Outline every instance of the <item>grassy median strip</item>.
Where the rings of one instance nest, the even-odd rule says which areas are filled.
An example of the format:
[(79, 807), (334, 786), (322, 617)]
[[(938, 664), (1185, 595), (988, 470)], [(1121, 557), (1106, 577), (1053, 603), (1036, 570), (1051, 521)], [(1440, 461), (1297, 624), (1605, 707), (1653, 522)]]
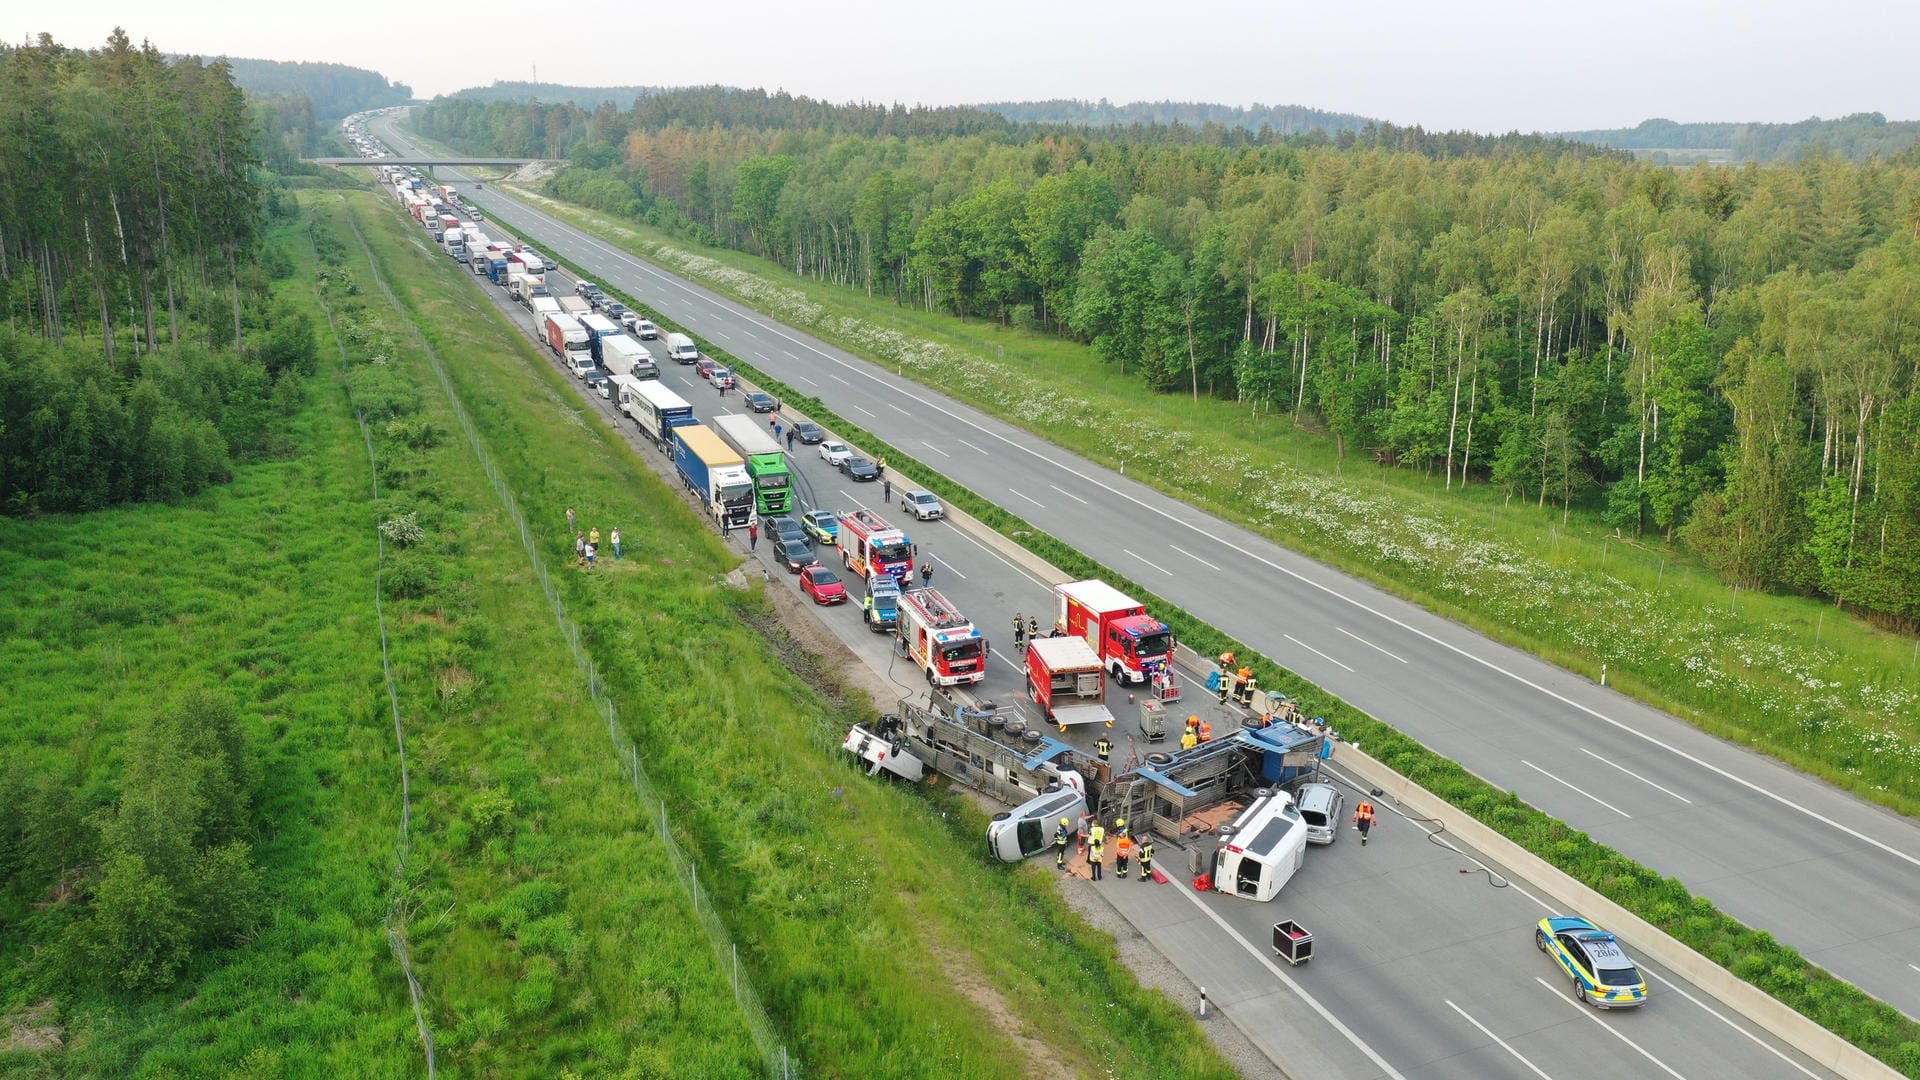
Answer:
[(1445, 490), (1434, 478), (1335, 455), (1330, 439), (1301, 430), (1287, 414), (1258, 415), (1233, 402), (1155, 394), (1104, 365), (1085, 347), (1059, 337), (908, 308), (797, 275), (765, 260), (729, 250), (694, 249), (649, 226), (584, 210), (515, 186), (512, 190), (544, 210), (734, 299), (1176, 496), (1593, 679), (1602, 673), (1614, 687), (1903, 812), (1920, 814), (1920, 648), (1911, 637), (1883, 632), (1813, 599), (1734, 592), (1675, 549), (1613, 536), (1589, 515), (1507, 502), (1492, 484)]
[[(884, 454), (892, 471), (936, 489), (942, 498), (1076, 578), (1100, 578), (1146, 603), (1154, 613), (1174, 627), (1180, 640), (1205, 657), (1229, 648), (1254, 666), (1261, 687), (1292, 696), (1309, 716), (1323, 718), (1351, 742), (1364, 743), (1369, 754), (1670, 935), (1906, 1075), (1920, 1078), (1920, 1023), (1813, 964), (1795, 950), (1717, 910), (1709, 899), (1693, 895), (1680, 881), (1660, 875), (1471, 774), (1467, 770), (1162, 599), (1150, 589), (1057, 540), (977, 494), (942, 477), (937, 470), (832, 411), (823, 402), (767, 376), (748, 361), (708, 343), (703, 350), (791, 408), (872, 454)], [(664, 331), (684, 329), (637, 298), (622, 295), (623, 302), (649, 313)]]
[[(548, 525), (544, 555), (663, 797), (675, 808), (676, 833), (700, 858), (700, 878), (740, 947), (741, 961), (803, 1073), (847, 1076), (1232, 1075), (1193, 1022), (1161, 994), (1142, 989), (1117, 958), (1110, 940), (1074, 916), (1041, 873), (988, 863), (981, 842), (985, 820), (958, 798), (881, 784), (864, 776), (838, 746), (847, 728), (873, 712), (783, 640), (768, 596), (724, 581), (739, 562), (684, 500), (581, 403), (563, 375), (475, 291), (468, 278), (383, 205), (357, 200), (353, 206), (389, 281), (448, 365), (463, 401), (523, 507)], [(581, 528), (621, 529), (625, 558), (612, 560), (606, 543), (594, 571), (576, 569), (563, 513), (573, 506)]]

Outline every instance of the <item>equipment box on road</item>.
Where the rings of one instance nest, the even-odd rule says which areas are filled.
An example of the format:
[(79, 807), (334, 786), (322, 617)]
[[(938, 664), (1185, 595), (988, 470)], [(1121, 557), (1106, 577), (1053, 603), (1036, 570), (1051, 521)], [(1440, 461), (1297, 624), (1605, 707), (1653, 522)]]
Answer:
[(1285, 920), (1274, 925), (1273, 946), (1275, 953), (1295, 966), (1311, 960), (1313, 950), (1313, 934), (1294, 920)]

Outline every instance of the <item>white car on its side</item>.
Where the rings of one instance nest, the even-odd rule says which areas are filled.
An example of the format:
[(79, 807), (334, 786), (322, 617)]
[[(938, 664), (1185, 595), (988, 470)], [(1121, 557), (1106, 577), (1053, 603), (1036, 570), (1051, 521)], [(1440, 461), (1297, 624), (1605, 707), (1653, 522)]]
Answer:
[(833, 440), (827, 440), (820, 445), (819, 456), (824, 460), (836, 466), (853, 456), (851, 449), (843, 443)]

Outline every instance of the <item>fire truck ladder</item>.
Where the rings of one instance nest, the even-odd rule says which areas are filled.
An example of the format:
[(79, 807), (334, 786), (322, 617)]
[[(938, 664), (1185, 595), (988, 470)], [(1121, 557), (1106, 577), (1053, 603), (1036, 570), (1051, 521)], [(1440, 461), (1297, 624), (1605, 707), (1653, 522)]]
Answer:
[(858, 509), (849, 514), (843, 515), (845, 519), (856, 521), (863, 527), (873, 532), (888, 530), (892, 527), (873, 511), (865, 509)]
[(933, 630), (946, 630), (966, 625), (969, 621), (943, 597), (937, 590), (923, 589), (912, 593), (905, 594), (902, 598), (914, 603), (927, 614)]

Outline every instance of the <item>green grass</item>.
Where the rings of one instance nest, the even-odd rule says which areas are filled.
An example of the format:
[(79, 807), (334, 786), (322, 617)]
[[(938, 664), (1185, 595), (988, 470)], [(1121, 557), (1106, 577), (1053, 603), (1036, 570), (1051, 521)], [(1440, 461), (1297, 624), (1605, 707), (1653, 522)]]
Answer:
[(658, 231), (515, 189), (517, 193), (585, 229), (748, 304), (1333, 565), (1577, 672), (1623, 691), (1903, 812), (1920, 812), (1920, 646), (1808, 598), (1735, 593), (1683, 554), (1655, 542), (1616, 537), (1589, 515), (1508, 502), (1485, 483), (1447, 492), (1437, 479), (1336, 455), (1330, 439), (1299, 427), (1286, 415), (1257, 415), (1235, 403), (1152, 393), (1099, 362), (1087, 348), (1060, 338), (909, 309), (790, 273), (768, 262), (728, 250), (692, 250)]
[[(1161, 994), (1143, 990), (1119, 962), (1109, 937), (1091, 930), (1065, 906), (1044, 872), (989, 863), (980, 842), (985, 819), (960, 798), (874, 783), (838, 747), (845, 730), (872, 710), (785, 638), (764, 593), (731, 589), (720, 579), (740, 561), (714, 538), (694, 510), (581, 404), (563, 376), (480, 299), (455, 264), (438, 257), (384, 205), (354, 203), (386, 273), (447, 366), (495, 461), (534, 520), (545, 524), (544, 551), (658, 788), (675, 811), (676, 832), (701, 858), (701, 875), (740, 949), (743, 964), (804, 1074), (845, 1076), (1231, 1076), (1192, 1021)], [(582, 525), (619, 526), (631, 546), (630, 558), (592, 574), (574, 572), (561, 514), (572, 505)], [(971, 973), (1005, 1001), (1053, 1060), (1036, 1063), (957, 988), (954, 972)]]

